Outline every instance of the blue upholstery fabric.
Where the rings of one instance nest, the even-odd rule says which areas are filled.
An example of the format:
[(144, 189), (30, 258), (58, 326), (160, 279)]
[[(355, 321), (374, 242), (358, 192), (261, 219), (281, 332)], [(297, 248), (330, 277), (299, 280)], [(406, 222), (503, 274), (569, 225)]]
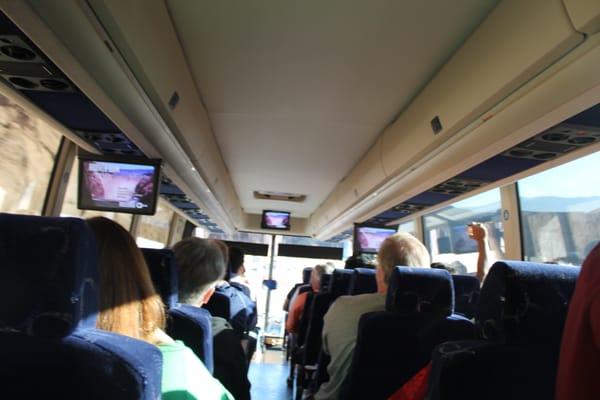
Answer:
[(575, 283), (581, 268), (577, 267), (515, 261), (499, 261), (494, 264), (484, 282), (481, 292), (476, 317), (483, 338), (508, 343), (544, 343), (558, 346), (561, 339), (569, 301), (574, 291)]
[(149, 267), (153, 283), (168, 308), (167, 333), (175, 339), (183, 341), (203, 362), (209, 371), (213, 373), (213, 348), (211, 318), (210, 312), (202, 308), (178, 303), (178, 287), (177, 266), (173, 252), (168, 249), (141, 249)]
[(302, 283), (305, 284), (309, 284), (310, 282), (310, 278), (312, 271), (313, 268), (309, 267), (305, 267), (303, 270), (302, 275)]
[(452, 279), (450, 274), (445, 270), (433, 269), (426, 267), (396, 267), (390, 278), (386, 301), (386, 310), (407, 315), (412, 315), (416, 313), (426, 313), (447, 316), (452, 314), (454, 309), (454, 296)]
[(324, 321), (324, 316), (328, 310), (333, 300), (333, 295), (330, 293), (319, 293), (314, 296), (310, 309), (307, 330), (304, 345), (304, 351), (300, 362), (305, 365), (313, 365), (317, 362), (322, 343), (322, 333)]
[[(308, 329), (310, 318), (310, 312), (303, 312), (300, 322), (299, 326), (295, 345), (298, 347), (303, 346), (305, 342), (306, 336)], [(308, 292), (305, 304), (305, 310), (310, 310), (316, 293), (312, 292)]]
[(332, 302), (340, 296), (344, 295), (348, 295), (349, 291), (350, 285), (351, 280), (354, 274), (353, 270), (341, 269), (335, 269), (333, 272), (332, 277), (329, 283), (329, 292), (332, 296)]
[(173, 251), (169, 249), (141, 249), (143, 253), (150, 271), (153, 283), (157, 291), (161, 296), (165, 305), (170, 309), (177, 306), (178, 300), (178, 286), (177, 267)]
[(482, 287), (476, 317), (480, 340), (467, 342), (449, 342), (438, 347), (433, 354), (433, 365), (428, 392), (428, 399), (518, 399), (553, 399), (560, 343), (568, 306), (579, 271), (578, 267), (510, 261), (500, 261), (493, 265)]
[(396, 267), (390, 278), (386, 302), (386, 311), (369, 313), (362, 316), (359, 322), (357, 340), (351, 365), (341, 392), (340, 399), (386, 399), (429, 362), (433, 348), (444, 341), (474, 338), (474, 328), (472, 322), (462, 316), (452, 315), (454, 297), (451, 276), (447, 271), (427, 268)]
[(82, 220), (73, 218), (53, 218), (33, 217), (5, 214), (0, 214), (0, 292), (5, 300), (0, 302), (0, 320), (4, 326), (31, 334), (54, 337), (67, 335), (77, 327), (86, 328), (95, 327), (98, 305), (99, 276), (97, 266), (97, 251), (93, 235)]
[(321, 278), (320, 287), (320, 291), (323, 292), (327, 292), (329, 289), (329, 285), (332, 278), (332, 275), (330, 274), (323, 274)]
[(8, 215), (0, 215), (0, 253), (3, 257), (0, 302), (3, 306), (0, 318), (0, 381), (3, 397), (12, 398), (109, 399), (159, 399), (161, 392), (162, 355), (157, 347), (135, 339), (94, 329), (98, 308), (98, 253), (93, 235), (83, 220), (71, 218), (49, 218)]
[(203, 362), (209, 371), (212, 373), (214, 369), (213, 348), (213, 338), (210, 312), (202, 308), (184, 304), (179, 304), (168, 311), (167, 333), (175, 339), (183, 341)]
[(343, 386), (340, 399), (386, 399), (406, 382), (430, 361), (433, 348), (438, 344), (449, 340), (468, 339), (473, 337), (474, 331), (472, 322), (461, 316), (449, 316), (432, 318), (427, 314), (417, 314), (410, 316), (389, 312), (376, 312), (363, 315), (359, 321), (357, 342), (354, 352), (351, 366)]
[(303, 285), (298, 288), (298, 294), (301, 294), (307, 292), (311, 292), (312, 290), (312, 289), (311, 285)]
[(350, 283), (349, 294), (352, 295), (356, 295), (369, 293), (373, 293), (377, 292), (377, 287), (375, 275), (375, 270), (366, 268), (356, 268), (353, 275)]
[(477, 277), (469, 275), (452, 275), (453, 285), (454, 283), (455, 313), (472, 319), (474, 317), (480, 293), (480, 283)]

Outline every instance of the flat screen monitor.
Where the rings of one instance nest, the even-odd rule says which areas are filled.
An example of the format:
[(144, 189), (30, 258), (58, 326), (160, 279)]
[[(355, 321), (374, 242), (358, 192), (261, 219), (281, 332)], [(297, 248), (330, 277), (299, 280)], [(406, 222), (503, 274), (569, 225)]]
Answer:
[(356, 254), (365, 253), (370, 254), (377, 253), (382, 242), (389, 236), (396, 233), (397, 228), (393, 227), (384, 227), (362, 226), (355, 226), (354, 249)]
[(264, 210), (262, 216), (261, 224), (261, 228), (265, 229), (290, 230), (290, 212), (280, 211)]
[(112, 157), (89, 155), (80, 155), (79, 163), (78, 208), (83, 209), (150, 215), (155, 214), (159, 185), (159, 180), (161, 160), (155, 160), (124, 157)]

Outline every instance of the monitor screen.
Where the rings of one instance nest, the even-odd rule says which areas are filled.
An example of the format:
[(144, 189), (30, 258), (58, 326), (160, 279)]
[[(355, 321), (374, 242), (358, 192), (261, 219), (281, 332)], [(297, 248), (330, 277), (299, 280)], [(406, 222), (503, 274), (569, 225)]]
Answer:
[(78, 209), (85, 209), (151, 215), (155, 213), (157, 199), (161, 160), (156, 160), (95, 156), (79, 156), (79, 176)]
[(265, 210), (262, 215), (261, 228), (266, 229), (290, 230), (290, 212)]
[(395, 227), (379, 227), (357, 226), (355, 230), (355, 236), (354, 240), (355, 246), (355, 251), (358, 253), (377, 253), (382, 242), (389, 236), (397, 232)]

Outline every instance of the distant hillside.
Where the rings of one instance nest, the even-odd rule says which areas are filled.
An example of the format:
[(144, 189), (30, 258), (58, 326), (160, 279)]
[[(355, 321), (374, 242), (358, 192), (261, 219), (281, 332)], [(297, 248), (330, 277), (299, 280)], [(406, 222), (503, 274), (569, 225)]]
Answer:
[(554, 211), (567, 212), (588, 212), (592, 209), (592, 212), (600, 212), (600, 196), (572, 198), (548, 196), (546, 197), (539, 197), (526, 199), (522, 205), (523, 211), (542, 212), (550, 212)]

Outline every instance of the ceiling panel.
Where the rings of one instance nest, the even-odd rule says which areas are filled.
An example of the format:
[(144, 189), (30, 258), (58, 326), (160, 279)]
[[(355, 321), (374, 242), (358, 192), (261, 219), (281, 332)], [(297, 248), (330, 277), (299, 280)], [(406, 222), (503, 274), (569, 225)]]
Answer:
[[(494, 0), (428, 0), (416, 2), (388, 0), (356, 1), (344, 0), (288, 2), (269, 0), (247, 2), (167, 0), (167, 3), (199, 91), (207, 108), (217, 140), (244, 209), (248, 212), (257, 212), (265, 208), (287, 209), (299, 216), (309, 216), (367, 151), (381, 132), (430, 79), (495, 5)], [(266, 190), (307, 194), (307, 201), (303, 204), (271, 202), (252, 198), (253, 190)]]

